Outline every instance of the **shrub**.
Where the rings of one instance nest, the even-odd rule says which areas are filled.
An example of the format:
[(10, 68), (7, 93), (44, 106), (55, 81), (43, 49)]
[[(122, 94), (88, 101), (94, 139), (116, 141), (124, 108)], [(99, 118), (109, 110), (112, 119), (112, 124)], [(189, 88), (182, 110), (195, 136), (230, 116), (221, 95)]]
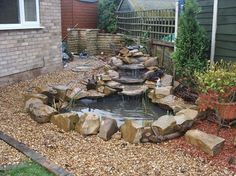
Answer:
[(202, 72), (195, 72), (196, 79), (196, 83), (197, 81), (199, 91), (205, 93), (211, 90), (221, 93), (223, 93), (227, 91), (225, 90), (236, 85), (236, 64), (233, 64), (229, 62), (224, 62), (223, 60), (211, 66), (208, 66), (206, 71)]
[(178, 36), (176, 42), (176, 50), (173, 55), (174, 60), (176, 69), (176, 74), (177, 78), (183, 78), (189, 82), (193, 83), (194, 78), (192, 73), (197, 70), (197, 71), (201, 71), (205, 69), (207, 62), (206, 58), (208, 58), (209, 41), (207, 37), (206, 33), (197, 20), (197, 16), (200, 11), (196, 0), (186, 0), (185, 11), (181, 14), (180, 19), (178, 32)]
[(99, 3), (99, 21), (98, 25), (99, 29), (106, 31), (104, 32), (115, 33), (117, 29), (117, 22), (116, 15), (115, 13), (118, 6), (119, 2), (118, 0), (100, 0)]

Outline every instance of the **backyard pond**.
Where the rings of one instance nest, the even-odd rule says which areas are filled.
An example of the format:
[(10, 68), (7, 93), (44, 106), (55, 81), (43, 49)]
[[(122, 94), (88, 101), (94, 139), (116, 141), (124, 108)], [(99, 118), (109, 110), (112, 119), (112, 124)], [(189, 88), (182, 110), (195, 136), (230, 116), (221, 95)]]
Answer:
[(96, 115), (100, 117), (100, 118), (107, 117), (112, 118), (116, 120), (119, 126), (123, 123), (125, 119), (135, 120), (138, 124), (144, 125), (147, 123), (152, 122), (156, 120), (160, 117), (167, 114), (168, 112), (155, 104), (152, 103), (145, 95), (141, 96), (138, 96), (130, 97), (122, 95), (113, 95), (111, 96), (95, 100), (89, 99), (83, 99), (79, 101), (73, 109), (73, 111), (75, 111), (79, 113), (77, 114), (91, 113)]

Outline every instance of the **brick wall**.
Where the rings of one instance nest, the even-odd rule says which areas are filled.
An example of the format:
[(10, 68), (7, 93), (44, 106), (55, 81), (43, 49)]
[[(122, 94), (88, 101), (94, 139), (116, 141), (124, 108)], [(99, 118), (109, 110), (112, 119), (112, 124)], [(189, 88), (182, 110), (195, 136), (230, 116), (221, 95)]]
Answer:
[(33, 29), (11, 30), (0, 30), (0, 86), (20, 81), (26, 79), (32, 78), (42, 73), (46, 73), (57, 69), (62, 68), (61, 59), (60, 45), (61, 39), (61, 7), (60, 0), (40, 0), (40, 22), (43, 29)]
[(112, 53), (112, 49), (110, 48), (110, 44), (112, 44), (117, 48), (124, 46), (124, 39), (122, 34), (99, 33), (97, 29), (72, 29), (68, 30), (68, 38), (67, 40), (70, 51), (75, 53), (79, 53), (82, 51), (86, 50), (90, 55), (94, 55), (99, 54), (102, 52), (105, 54), (110, 54)]

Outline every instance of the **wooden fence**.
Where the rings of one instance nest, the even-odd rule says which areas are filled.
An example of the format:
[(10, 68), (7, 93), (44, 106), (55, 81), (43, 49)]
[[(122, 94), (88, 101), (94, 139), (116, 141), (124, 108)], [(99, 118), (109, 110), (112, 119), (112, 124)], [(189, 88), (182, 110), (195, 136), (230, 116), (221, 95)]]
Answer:
[(173, 9), (167, 9), (165, 10), (151, 10), (147, 11), (125, 12), (117, 12), (118, 26), (119, 32), (128, 35), (137, 37), (141, 37), (148, 38), (160, 41), (172, 42), (174, 41), (175, 23), (175, 10)]

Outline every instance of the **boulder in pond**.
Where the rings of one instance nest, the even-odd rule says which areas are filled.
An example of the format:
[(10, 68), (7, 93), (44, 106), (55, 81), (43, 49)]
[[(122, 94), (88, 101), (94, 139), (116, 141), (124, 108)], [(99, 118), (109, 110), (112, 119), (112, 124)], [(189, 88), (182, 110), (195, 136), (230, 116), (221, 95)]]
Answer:
[(143, 132), (143, 126), (140, 125), (135, 122), (136, 121), (128, 120), (126, 119), (124, 124), (120, 127), (121, 134), (123, 139), (128, 142), (130, 143), (137, 144), (135, 143), (140, 143), (141, 141), (142, 136)]
[(112, 135), (116, 133), (118, 130), (118, 128), (116, 120), (108, 118), (103, 118), (101, 122), (98, 136), (104, 140), (106, 141), (110, 139), (111, 139)]
[(203, 151), (211, 155), (211, 156), (215, 156), (216, 155), (220, 152), (224, 145), (225, 139), (222, 138), (211, 134), (208, 134), (199, 130), (190, 130), (186, 132), (185, 137), (186, 141), (191, 144), (199, 148)]
[(30, 104), (29, 108), (29, 112), (33, 120), (34, 120), (39, 123), (45, 123), (50, 122), (51, 117), (56, 114), (59, 113), (55, 109), (47, 105), (39, 103), (32, 103), (34, 104)]
[(163, 116), (162, 116), (157, 120), (152, 123), (152, 128), (154, 132), (155, 135), (157, 136), (162, 135), (166, 135), (171, 134), (175, 132), (176, 132), (176, 121), (174, 117), (175, 116), (169, 115), (165, 115)]
[(70, 131), (75, 129), (75, 126), (79, 119), (79, 117), (77, 113), (73, 112), (69, 113), (65, 113), (52, 116), (51, 120), (51, 124), (52, 123), (58, 127), (59, 128), (65, 131), (66, 132)]
[(100, 126), (100, 122), (99, 118), (95, 115), (91, 114), (84, 114), (84, 115), (80, 117), (78, 122), (77, 123), (75, 127), (75, 130), (84, 136), (92, 135), (96, 135), (98, 133)]

